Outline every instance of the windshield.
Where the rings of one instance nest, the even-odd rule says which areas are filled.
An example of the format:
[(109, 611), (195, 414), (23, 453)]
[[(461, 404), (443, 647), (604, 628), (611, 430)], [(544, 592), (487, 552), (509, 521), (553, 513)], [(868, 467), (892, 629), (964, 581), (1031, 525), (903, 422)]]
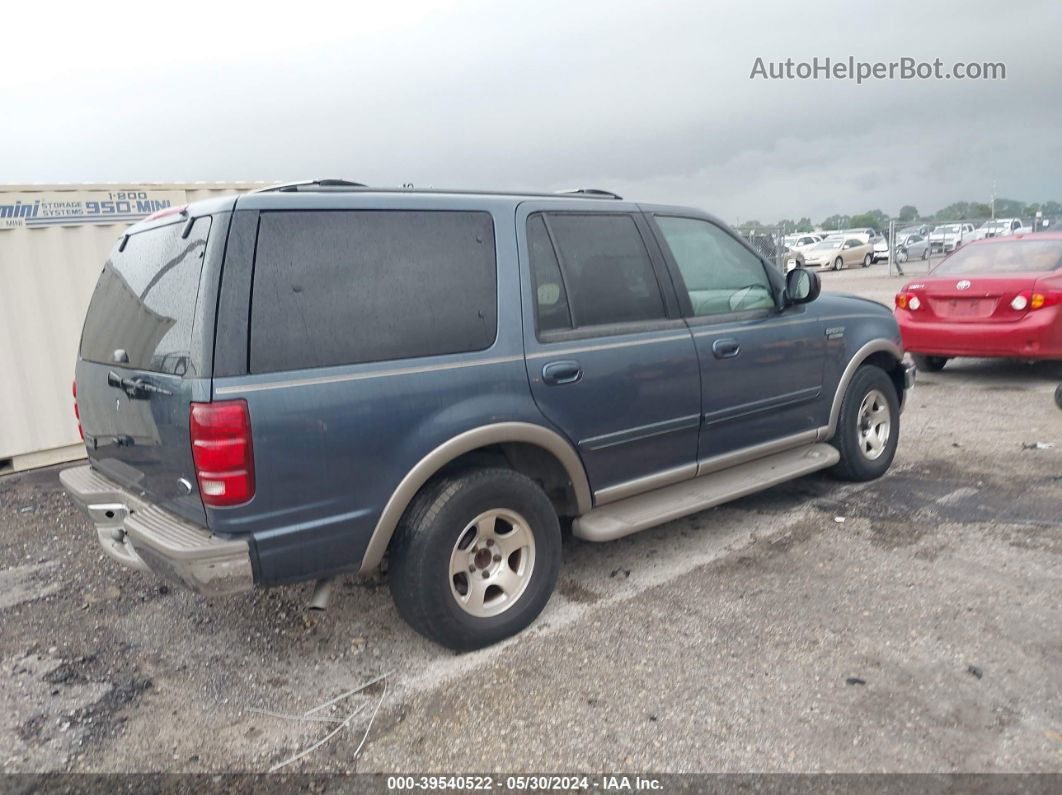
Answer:
[(827, 239), (815, 245), (813, 250), (828, 250), (840, 248), (843, 242), (843, 238), (836, 238), (832, 239)]
[(1062, 262), (1062, 240), (1029, 240), (1001, 239), (1001, 242), (978, 243), (963, 247), (942, 262), (932, 273), (936, 275), (959, 274), (1041, 272), (1057, 270)]
[(949, 233), (956, 233), (960, 231), (961, 227), (958, 225), (943, 225), (935, 227), (934, 232)]

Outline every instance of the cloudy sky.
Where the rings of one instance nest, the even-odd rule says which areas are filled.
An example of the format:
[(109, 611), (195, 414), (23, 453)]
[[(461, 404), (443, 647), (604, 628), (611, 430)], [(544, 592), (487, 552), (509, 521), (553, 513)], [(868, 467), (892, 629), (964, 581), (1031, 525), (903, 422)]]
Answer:
[[(578, 185), (608, 188), (631, 198), (697, 205), (735, 222), (880, 209), (892, 214), (907, 202), (927, 213), (956, 200), (988, 200), (991, 192), (1028, 201), (1062, 200), (1062, 10), (1059, 2), (893, 2), (868, 9), (849, 2), (509, 2), (469, 0), (450, 3), (221, 3), (131, 3), (124, 7), (15, 4), (5, 9), (0, 30), (5, 76), (0, 83), (0, 183), (119, 182), (342, 177), (379, 185), (551, 189)], [(755, 59), (808, 61), (815, 57), (888, 62), (906, 56), (921, 60), (1004, 62), (1007, 80), (850, 81), (749, 79)]]

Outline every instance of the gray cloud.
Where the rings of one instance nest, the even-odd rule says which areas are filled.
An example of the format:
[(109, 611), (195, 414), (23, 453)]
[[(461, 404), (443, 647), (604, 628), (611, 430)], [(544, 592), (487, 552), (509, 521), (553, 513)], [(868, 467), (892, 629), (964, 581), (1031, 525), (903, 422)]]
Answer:
[[(878, 207), (889, 213), (908, 201), (927, 211), (959, 199), (986, 199), (995, 180), (1000, 194), (1035, 200), (1062, 198), (1061, 91), (1062, 57), (1056, 44), (1062, 13), (1056, 2), (1032, 2), (1011, 10), (995, 2), (895, 3), (872, 12), (841, 2), (794, 4), (765, 0), (756, 4), (480, 3), (383, 9), (353, 4), (272, 12), (262, 5), (184, 10), (137, 6), (118, 21), (89, 14), (59, 22), (18, 15), (6, 25), (5, 51), (18, 63), (35, 64), (0, 84), (5, 123), (0, 128), (0, 180), (11, 182), (274, 179), (337, 174), (376, 184), (549, 189), (579, 184), (611, 188), (633, 198), (699, 205), (732, 220), (825, 215)], [(749, 80), (753, 61), (851, 56), (864, 60), (930, 59), (1006, 62), (1007, 81), (854, 82)]]

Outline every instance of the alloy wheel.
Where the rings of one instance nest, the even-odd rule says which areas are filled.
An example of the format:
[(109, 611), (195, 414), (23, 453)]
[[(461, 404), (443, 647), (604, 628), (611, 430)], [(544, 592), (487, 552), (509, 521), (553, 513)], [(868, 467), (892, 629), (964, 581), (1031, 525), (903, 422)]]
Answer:
[(517, 513), (503, 509), (492, 509), (481, 514), (471, 521), (459, 535), (451, 555), (449, 572), (451, 593), (459, 606), (470, 615), (481, 618), (499, 615), (514, 605), (524, 592), (532, 575), (535, 563), (535, 539), (528, 522)]
[(859, 449), (864, 457), (872, 461), (880, 457), (886, 449), (890, 437), (892, 424), (890, 408), (885, 396), (881, 391), (873, 389), (864, 397), (857, 415)]

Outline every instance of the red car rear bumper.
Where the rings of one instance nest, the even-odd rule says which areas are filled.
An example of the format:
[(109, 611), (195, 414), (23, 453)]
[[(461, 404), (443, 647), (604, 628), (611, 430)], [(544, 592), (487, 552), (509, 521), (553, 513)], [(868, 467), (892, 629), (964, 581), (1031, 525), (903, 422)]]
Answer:
[(932, 355), (978, 357), (1008, 357), (1030, 359), (1062, 359), (1062, 315), (1056, 306), (1028, 313), (1024, 318), (1014, 322), (959, 322), (914, 320), (910, 310), (896, 309), (895, 314), (903, 340), (904, 349), (912, 353)]

